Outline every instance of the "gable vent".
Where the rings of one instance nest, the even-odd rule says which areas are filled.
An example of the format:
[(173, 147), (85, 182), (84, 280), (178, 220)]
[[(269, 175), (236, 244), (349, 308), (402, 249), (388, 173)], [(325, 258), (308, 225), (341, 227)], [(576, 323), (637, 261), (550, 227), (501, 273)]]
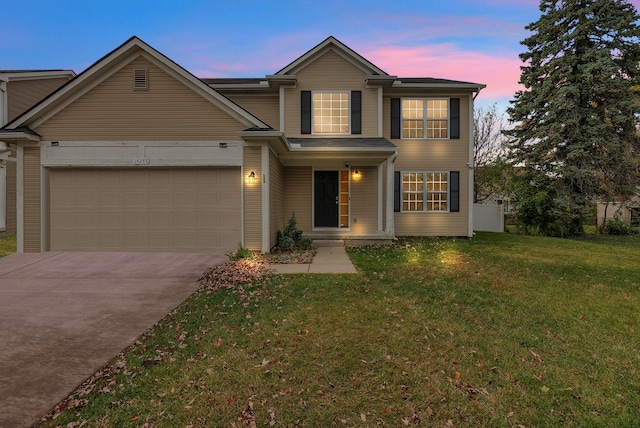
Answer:
[(148, 90), (148, 69), (134, 69), (134, 90)]

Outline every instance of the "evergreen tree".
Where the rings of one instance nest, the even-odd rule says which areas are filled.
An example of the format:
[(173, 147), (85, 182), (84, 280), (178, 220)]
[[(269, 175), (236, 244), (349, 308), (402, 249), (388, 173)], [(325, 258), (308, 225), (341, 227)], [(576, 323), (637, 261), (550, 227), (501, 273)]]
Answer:
[(512, 152), (512, 162), (523, 169), (537, 183), (548, 182), (551, 188), (545, 194), (553, 196), (549, 218), (558, 234), (581, 234), (589, 205), (599, 198), (611, 198), (614, 194), (627, 196), (637, 191), (640, 184), (640, 140), (636, 131), (640, 112), (639, 97), (640, 31), (638, 14), (633, 6), (622, 0), (542, 0), (540, 4), (541, 18), (526, 27), (532, 34), (521, 43), (528, 48), (520, 57), (524, 61), (520, 82), (526, 89), (518, 92), (507, 111), (511, 120), (519, 125), (505, 133), (512, 137), (509, 146)]

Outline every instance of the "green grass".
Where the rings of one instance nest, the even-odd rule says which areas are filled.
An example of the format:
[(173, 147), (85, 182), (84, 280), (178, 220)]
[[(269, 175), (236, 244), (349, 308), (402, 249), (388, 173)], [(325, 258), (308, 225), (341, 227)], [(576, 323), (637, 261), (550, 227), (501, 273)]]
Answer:
[(121, 355), (88, 395), (75, 395), (77, 407), (63, 411), (56, 420), (42, 426), (66, 426), (73, 421), (88, 426), (174, 427), (179, 426), (307, 426), (487, 426), (640, 426), (640, 238), (630, 237), (567, 240), (506, 234), (480, 233), (473, 240), (405, 239), (392, 246), (349, 249), (349, 254), (360, 273), (356, 275), (281, 275), (236, 291), (197, 294), (163, 320), (154, 332)]
[(7, 235), (9, 236), (0, 237), (0, 257), (4, 257), (8, 255), (12, 254), (16, 252), (16, 235)]

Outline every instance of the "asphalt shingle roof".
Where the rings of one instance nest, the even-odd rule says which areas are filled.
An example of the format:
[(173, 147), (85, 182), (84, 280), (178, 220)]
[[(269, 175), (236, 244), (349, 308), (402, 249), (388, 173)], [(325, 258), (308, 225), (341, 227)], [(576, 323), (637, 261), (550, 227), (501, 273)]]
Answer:
[(341, 137), (329, 138), (288, 138), (289, 143), (298, 145), (302, 148), (342, 148), (365, 149), (397, 149), (395, 145), (385, 138), (379, 137), (371, 137), (373, 138), (361, 137), (355, 138), (349, 137), (345, 138)]

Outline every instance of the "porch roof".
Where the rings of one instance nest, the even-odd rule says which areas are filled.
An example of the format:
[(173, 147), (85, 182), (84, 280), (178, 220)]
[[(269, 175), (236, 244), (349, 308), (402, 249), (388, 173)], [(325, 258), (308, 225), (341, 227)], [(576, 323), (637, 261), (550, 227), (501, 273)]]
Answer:
[(334, 138), (288, 138), (291, 148), (313, 149), (318, 148), (337, 149), (375, 150), (396, 151), (398, 147), (385, 138), (379, 137), (362, 137), (352, 138), (336, 137)]

